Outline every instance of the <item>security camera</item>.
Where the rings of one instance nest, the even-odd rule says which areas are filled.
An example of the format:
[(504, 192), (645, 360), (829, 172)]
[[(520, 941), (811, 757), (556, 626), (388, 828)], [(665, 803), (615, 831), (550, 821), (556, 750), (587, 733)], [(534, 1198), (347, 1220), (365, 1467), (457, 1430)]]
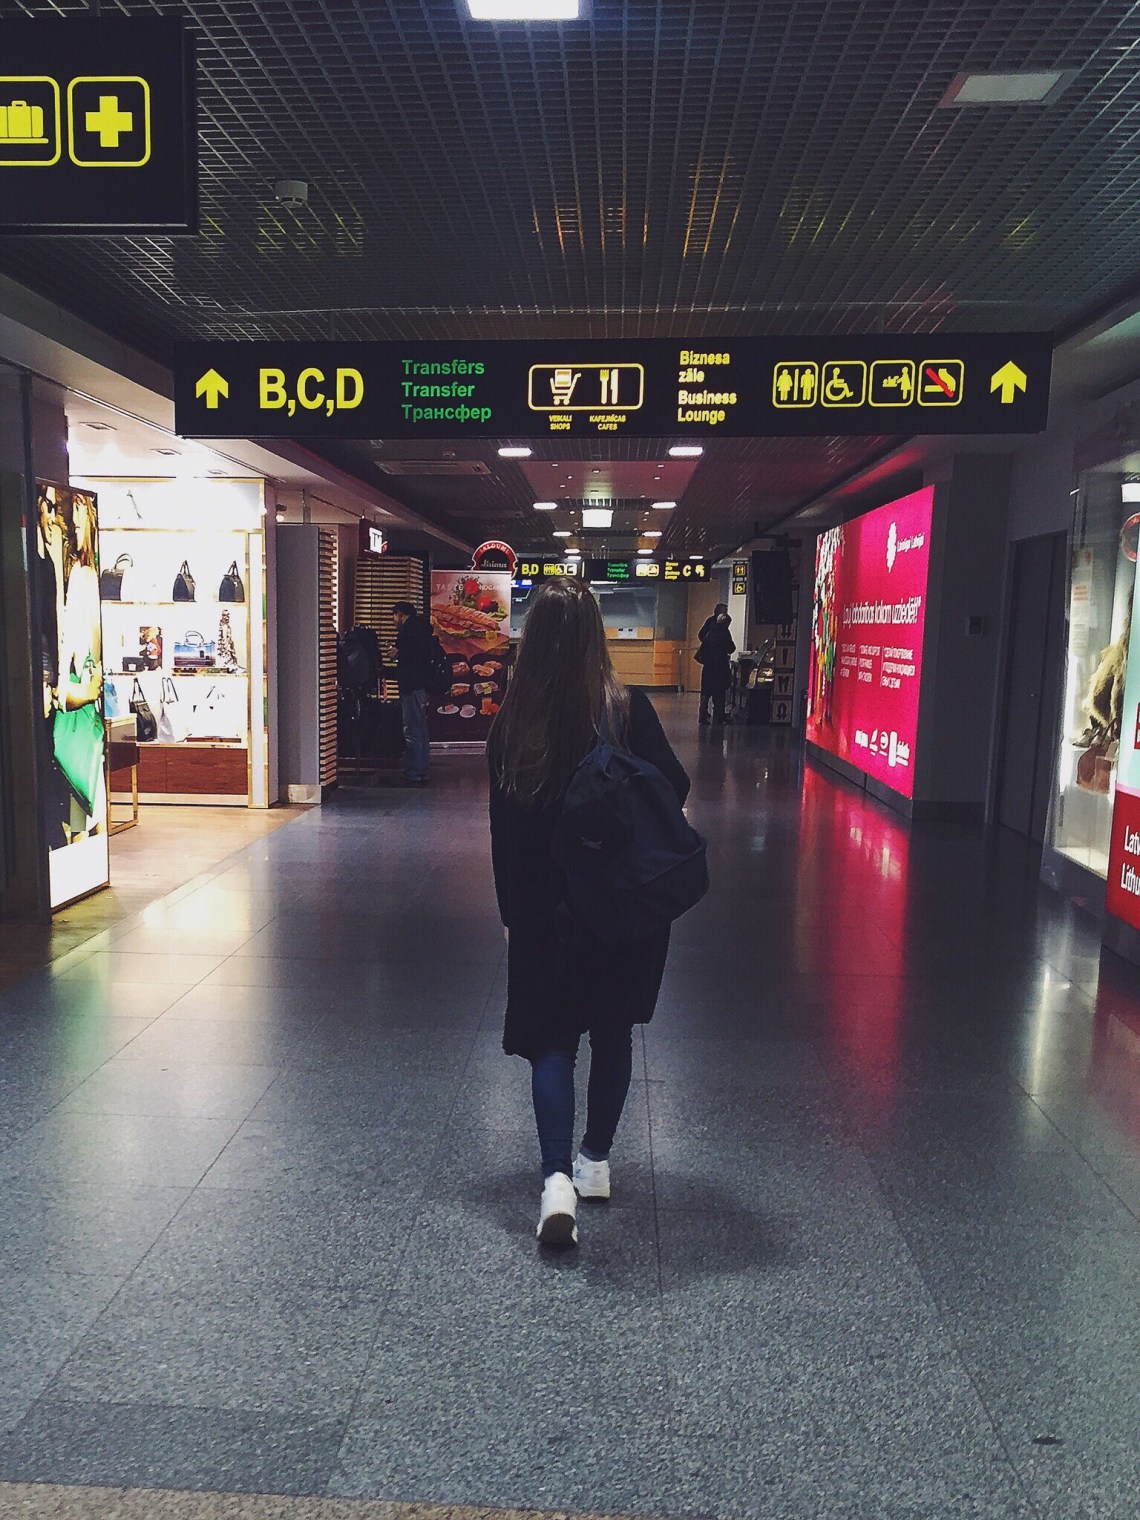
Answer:
[(275, 198), (290, 209), (296, 209), (307, 205), (309, 189), (307, 182), (298, 180), (282, 179), (273, 184)]

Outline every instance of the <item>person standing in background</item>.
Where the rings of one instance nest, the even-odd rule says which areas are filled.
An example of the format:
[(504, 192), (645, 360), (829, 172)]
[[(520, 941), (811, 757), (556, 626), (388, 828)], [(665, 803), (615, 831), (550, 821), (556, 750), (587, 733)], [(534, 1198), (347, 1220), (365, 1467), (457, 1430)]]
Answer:
[[(711, 722), (722, 725), (728, 721), (725, 708), (727, 691), (731, 683), (731, 656), (737, 648), (729, 632), (731, 619), (726, 609), (717, 613), (710, 626), (706, 625), (707, 631), (702, 630), (702, 642), (696, 657), (702, 667), (699, 722), (702, 726)], [(713, 718), (708, 717), (710, 700), (713, 707)]]
[(393, 610), (398, 629), (394, 651), (397, 682), (400, 696), (405, 743), (404, 776), (408, 783), (422, 786), (428, 783), (430, 747), (427, 722), (428, 692), (431, 682), (433, 635), (431, 622), (409, 601), (395, 603)]

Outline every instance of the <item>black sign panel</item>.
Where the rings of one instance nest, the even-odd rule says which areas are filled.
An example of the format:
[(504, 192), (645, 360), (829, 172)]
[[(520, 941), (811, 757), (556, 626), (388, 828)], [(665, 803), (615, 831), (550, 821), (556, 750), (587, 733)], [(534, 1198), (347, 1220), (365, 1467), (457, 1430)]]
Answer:
[(677, 438), (920, 433), (997, 434), (1041, 431), (1047, 424), (1052, 342), (1042, 334), (933, 335), (738, 339), (416, 343), (274, 342), (185, 344), (176, 353), (176, 427), (183, 436), (349, 438), (604, 438), (611, 436)]
[(677, 560), (660, 560), (640, 556), (633, 559), (605, 559), (593, 558), (586, 561), (586, 576), (591, 583), (623, 584), (669, 581), (706, 581), (709, 577), (709, 565), (701, 559)]
[(193, 232), (198, 225), (194, 44), (180, 19), (159, 17), (43, 18), (0, 23), (0, 232)]

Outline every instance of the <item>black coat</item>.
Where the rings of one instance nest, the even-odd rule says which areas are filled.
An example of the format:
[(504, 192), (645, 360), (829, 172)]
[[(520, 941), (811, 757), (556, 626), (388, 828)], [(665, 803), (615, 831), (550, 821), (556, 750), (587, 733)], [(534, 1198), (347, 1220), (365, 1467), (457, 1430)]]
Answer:
[(400, 694), (405, 695), (418, 690), (427, 690), (432, 684), (431, 669), (433, 646), (433, 629), (430, 620), (419, 612), (407, 618), (396, 634), (396, 650), (397, 654), (396, 677)]
[[(552, 839), (561, 804), (530, 810), (509, 799), (492, 779), (490, 802), (492, 857), (500, 916), (509, 930), (507, 1003), (503, 1041), (504, 1051), (529, 1058), (557, 1045), (576, 1044), (582, 1033), (592, 1027), (648, 1022), (653, 1015), (668, 953), (669, 932), (618, 943), (604, 943), (584, 936), (568, 943), (556, 917), (562, 893), (561, 874), (552, 861)], [(668, 742), (655, 710), (645, 692), (631, 689), (628, 749), (659, 768), (684, 802), (691, 783)]]
[(736, 646), (727, 627), (715, 622), (702, 636), (700, 649), (702, 669), (701, 692), (723, 692), (731, 683), (731, 672), (730, 655), (735, 652)]

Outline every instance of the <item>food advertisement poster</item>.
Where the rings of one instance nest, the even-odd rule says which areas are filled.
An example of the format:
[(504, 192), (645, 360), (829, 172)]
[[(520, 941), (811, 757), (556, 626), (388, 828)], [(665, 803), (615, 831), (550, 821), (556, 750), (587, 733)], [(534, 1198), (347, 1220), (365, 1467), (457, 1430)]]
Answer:
[(51, 908), (58, 908), (107, 884), (109, 877), (108, 822), (103, 711), (104, 676), (99, 578), (97, 501), (93, 493), (41, 483), (37, 486), (36, 557), (33, 568), (42, 678), (42, 713), (47, 773), (41, 778), (40, 797), (48, 854)]
[(912, 797), (920, 690), (934, 488), (927, 488), (825, 532), (818, 542), (813, 602), (812, 643), (807, 716), (807, 740), (905, 796)]
[(511, 588), (511, 571), (433, 571), (431, 578), (431, 621), (451, 665), (452, 683), (449, 693), (429, 698), (428, 720), (430, 740), (441, 743), (484, 742), (503, 698), (511, 650), (509, 640)]

